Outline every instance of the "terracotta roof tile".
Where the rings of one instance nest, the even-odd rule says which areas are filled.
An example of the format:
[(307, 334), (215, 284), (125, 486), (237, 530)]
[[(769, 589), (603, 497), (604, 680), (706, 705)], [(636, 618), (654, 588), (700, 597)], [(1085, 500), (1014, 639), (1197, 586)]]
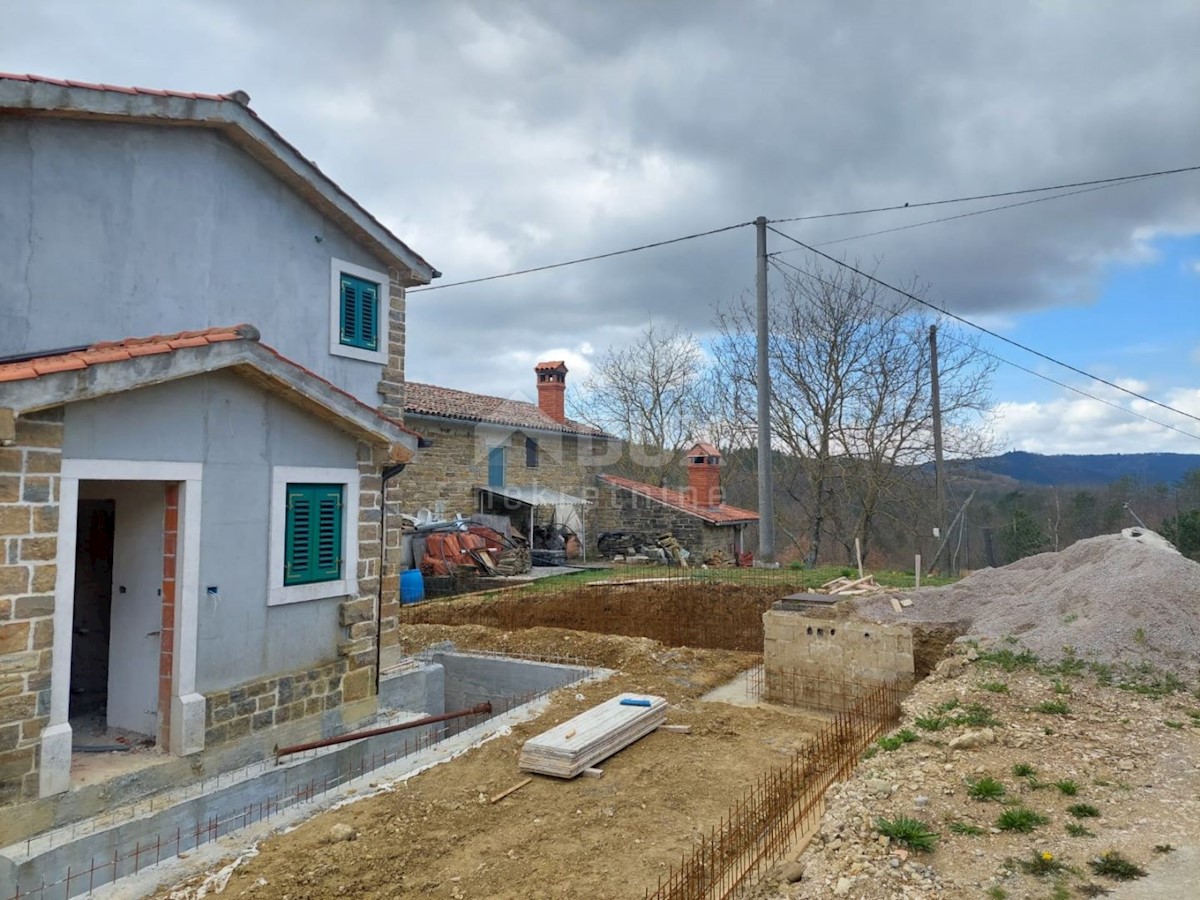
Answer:
[(715, 525), (724, 525), (759, 521), (759, 513), (725, 504), (715, 507), (704, 507), (691, 500), (685, 492), (672, 489), (659, 487), (612, 475), (599, 475), (601, 480), (617, 487), (625, 489), (686, 513), (703, 519)]
[(566, 367), (565, 361), (558, 360), (560, 361), (546, 361), (540, 362), (535, 365), (535, 371), (555, 370), (557, 369)]
[(721, 457), (720, 452), (711, 444), (704, 442), (699, 442), (692, 447), (688, 452), (688, 457), (701, 455), (709, 457)]
[(534, 403), (478, 394), (409, 381), (406, 385), (405, 411), (412, 415), (439, 417), (564, 433), (608, 437), (603, 431), (572, 420), (560, 422), (547, 415)]
[[(220, 341), (250, 339), (257, 339), (257, 330), (247, 324), (238, 326), (213, 328), (202, 331), (94, 343), (84, 349), (39, 357), (14, 363), (0, 364), (0, 382), (20, 381), (58, 372), (83, 369), (96, 365), (127, 360), (133, 357), (169, 353), (184, 346), (201, 346)], [(192, 335), (183, 339), (182, 334)]]
[(0, 78), (35, 83), (51, 84), (56, 86), (103, 91), (111, 91), (129, 94), (142, 94), (154, 96), (169, 96), (187, 99), (226, 100), (232, 99), (231, 95), (221, 94), (210, 94), (114, 85), (73, 80), (58, 79), (46, 76), (0, 72)]

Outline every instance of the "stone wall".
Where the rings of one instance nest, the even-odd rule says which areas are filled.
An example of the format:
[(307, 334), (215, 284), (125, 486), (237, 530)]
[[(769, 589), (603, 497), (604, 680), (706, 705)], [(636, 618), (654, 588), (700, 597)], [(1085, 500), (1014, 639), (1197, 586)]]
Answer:
[[(381, 511), (382, 469), (387, 463), (387, 448), (358, 442), (358, 464), (360, 480), (358, 535), (358, 594), (341, 602), (339, 609), (339, 627), (343, 630), (338, 645), (339, 660), (345, 663), (343, 693), (348, 703), (374, 694), (378, 630), (376, 619), (376, 603), (379, 595), (381, 572)], [(389, 598), (385, 579), (384, 610), (388, 609), (388, 600), (398, 609), (398, 582), (393, 588)], [(395, 614), (393, 610), (391, 627), (395, 628)]]
[[(397, 480), (404, 511), (411, 513), (422, 507), (433, 509), (441, 502), (448, 517), (458, 512), (468, 516), (477, 510), (476, 486), (488, 484), (488, 450), (501, 445), (506, 448), (506, 484), (511, 485), (534, 485), (585, 498), (594, 491), (593, 473), (606, 443), (575, 435), (531, 434), (497, 426), (473, 426), (436, 419), (410, 416), (407, 423), (431, 442), (431, 446), (420, 451)], [(538, 466), (526, 466), (526, 436), (538, 443)]]
[(0, 447), (0, 805), (38, 796), (39, 738), (49, 716), (58, 520), (58, 500), (62, 437), (62, 412), (61, 408), (20, 417), (16, 423), (15, 443)]
[(698, 517), (597, 479), (599, 487), (595, 494), (596, 505), (593, 515), (593, 526), (589, 532), (589, 553), (595, 552), (599, 535), (605, 532), (624, 531), (645, 535), (652, 540), (661, 534), (669, 532), (699, 561), (708, 550), (719, 549), (729, 554), (737, 539), (737, 528), (733, 526), (715, 526)]
[(389, 272), (389, 285), (390, 307), (387, 320), (388, 357), (378, 388), (381, 399), (379, 408), (384, 414), (402, 421), (404, 417), (405, 379), (406, 299), (405, 288), (398, 272), (392, 268)]
[[(915, 673), (913, 633), (907, 625), (886, 625), (772, 609), (764, 613), (764, 665), (768, 696), (772, 701), (804, 705), (815, 705), (830, 709), (843, 709), (860, 696), (864, 689), (879, 683), (899, 679), (911, 682)], [(839, 680), (847, 683), (841, 694), (818, 698), (811, 696), (808, 681)]]
[[(346, 660), (337, 660), (328, 664), (299, 672), (271, 677), (206, 696), (206, 751), (225, 742), (238, 740), (258, 731), (320, 714), (336, 708), (345, 700), (344, 681), (349, 666)], [(313, 734), (319, 734), (321, 730), (319, 723), (314, 723)]]

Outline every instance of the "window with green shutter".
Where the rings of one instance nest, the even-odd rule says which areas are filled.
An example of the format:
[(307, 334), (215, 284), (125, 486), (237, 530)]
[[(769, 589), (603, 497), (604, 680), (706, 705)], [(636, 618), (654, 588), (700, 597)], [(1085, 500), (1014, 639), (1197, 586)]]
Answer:
[(355, 276), (342, 273), (340, 277), (340, 340), (341, 344), (361, 349), (375, 351), (379, 345), (379, 284)]
[(488, 457), (488, 485), (491, 487), (501, 487), (505, 486), (505, 448), (501, 447), (496, 447), (489, 450)]
[(343, 485), (309, 484), (288, 484), (285, 535), (284, 582), (286, 586), (338, 580), (342, 578), (343, 518)]

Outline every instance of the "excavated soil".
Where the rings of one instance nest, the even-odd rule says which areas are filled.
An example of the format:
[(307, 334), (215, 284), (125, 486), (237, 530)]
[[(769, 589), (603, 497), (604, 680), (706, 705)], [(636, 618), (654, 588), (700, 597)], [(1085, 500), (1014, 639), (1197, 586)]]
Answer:
[[(620, 671), (607, 681), (559, 690), (545, 714), (447, 764), (423, 772), (387, 792), (317, 816), (288, 833), (271, 836), (233, 875), (221, 896), (289, 900), (324, 900), (330, 898), (638, 898), (689, 851), (696, 836), (719, 822), (733, 802), (762, 774), (781, 763), (823, 723), (820, 717), (763, 707), (745, 708), (697, 700), (703, 694), (759, 662), (758, 655), (742, 652), (665, 647), (650, 640), (537, 628), (508, 633), (479, 626), (424, 626), (405, 627), (405, 644), (409, 651), (450, 639), (459, 647), (529, 654), (567, 654)], [(488, 799), (523, 779), (515, 763), (523, 741), (623, 690), (662, 694), (672, 703), (668, 722), (692, 725), (692, 734), (653, 733), (602, 764), (603, 778), (565, 781), (542, 777), (493, 805)], [(158, 894), (159, 898), (195, 898), (199, 877)], [(330, 835), (335, 825), (350, 826), (357, 839), (337, 841)]]
[(1155, 542), (1144, 543), (1121, 535), (1105, 535), (1077, 542), (1062, 551), (1029, 557), (1002, 568), (980, 570), (950, 586), (900, 594), (913, 603), (897, 613), (888, 597), (866, 596), (852, 603), (854, 614), (873, 621), (946, 626), (970, 637), (994, 639), (1011, 636), (1042, 659), (1057, 659), (1068, 653), (1089, 661), (1132, 666), (1147, 664), (1190, 679), (1198, 676), (1200, 635), (1200, 565)]

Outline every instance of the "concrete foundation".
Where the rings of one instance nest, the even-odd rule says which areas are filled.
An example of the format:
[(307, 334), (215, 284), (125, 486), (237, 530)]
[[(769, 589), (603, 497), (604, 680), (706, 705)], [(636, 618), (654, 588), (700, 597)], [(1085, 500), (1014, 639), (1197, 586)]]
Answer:
[[(72, 897), (149, 867), (259, 821), (268, 820), (382, 766), (402, 766), (411, 757), (415, 766), (450, 735), (487, 731), (488, 722), (465, 718), (313, 751), (276, 767), (272, 761), (253, 764), (221, 778), (156, 795), (132, 808), (52, 831), (0, 849), (0, 885), (20, 887), (22, 895), (45, 884), (54, 886), (53, 896)], [(381, 682), (379, 700), (383, 714), (375, 726), (463, 709), (484, 701), (493, 702), (494, 714), (508, 713), (553, 690), (600, 673), (584, 667), (525, 661), (503, 657), (440, 651), (424, 657), (413, 666)]]

